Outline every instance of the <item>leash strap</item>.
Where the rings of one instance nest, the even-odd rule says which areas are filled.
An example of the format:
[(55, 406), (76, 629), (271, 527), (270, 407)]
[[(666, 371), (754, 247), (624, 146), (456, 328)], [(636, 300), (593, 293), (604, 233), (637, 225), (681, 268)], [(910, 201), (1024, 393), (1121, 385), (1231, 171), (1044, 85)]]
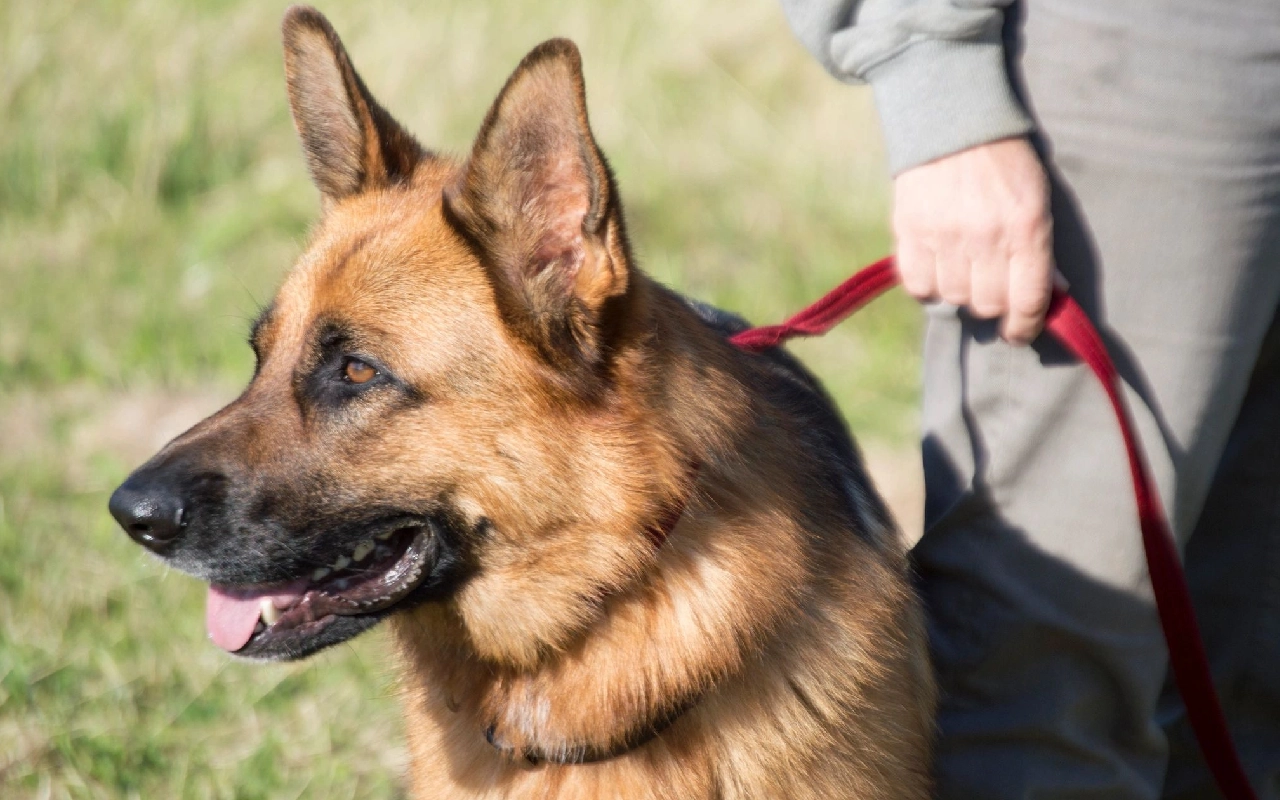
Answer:
[[(1098, 379), (1113, 408), (1128, 457), (1141, 532), (1152, 586), (1174, 676), (1204, 758), (1222, 794), (1229, 800), (1256, 800), (1232, 740), (1214, 684), (1177, 548), (1120, 388), (1120, 378), (1098, 331), (1081, 308), (1067, 293), (1056, 288), (1046, 318), (1046, 330), (1076, 357), (1085, 362)], [(781, 324), (748, 329), (731, 337), (729, 342), (748, 352), (761, 352), (794, 337), (822, 335), (869, 302), (899, 283), (892, 256), (888, 256), (859, 271), (826, 295)]]

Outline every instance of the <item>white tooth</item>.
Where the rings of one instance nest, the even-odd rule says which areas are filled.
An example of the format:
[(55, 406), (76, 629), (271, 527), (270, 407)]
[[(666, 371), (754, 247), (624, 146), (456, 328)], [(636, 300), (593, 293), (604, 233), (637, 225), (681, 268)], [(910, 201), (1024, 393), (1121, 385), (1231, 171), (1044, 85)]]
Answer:
[(345, 556), (341, 556), (334, 562), (332, 566), (334, 570), (341, 570), (347, 567), (351, 563), (350, 559)]
[(311, 577), (313, 582), (317, 582), (321, 580), (331, 573), (330, 569), (326, 567), (320, 568), (314, 571)]
[(375, 543), (371, 540), (361, 540), (354, 549), (352, 556), (353, 560), (357, 562), (363, 561), (375, 548)]
[(265, 598), (261, 600), (260, 609), (260, 614), (263, 621), (269, 626), (275, 624), (279, 619), (281, 615), (280, 610), (276, 608), (274, 601), (270, 598)]
[(376, 535), (377, 539), (385, 541), (393, 536), (396, 531), (392, 530), (388, 530), (383, 532)]

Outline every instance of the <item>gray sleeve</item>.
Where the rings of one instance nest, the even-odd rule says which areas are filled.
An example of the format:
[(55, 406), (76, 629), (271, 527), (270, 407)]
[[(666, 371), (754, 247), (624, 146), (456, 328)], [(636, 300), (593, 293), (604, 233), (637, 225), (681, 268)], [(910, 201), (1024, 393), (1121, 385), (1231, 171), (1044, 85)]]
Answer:
[(1001, 30), (1004, 10), (1014, 0), (781, 0), (795, 34), (829, 72), (845, 82), (865, 82), (871, 85), (885, 136), (891, 171), (896, 174), (906, 169), (979, 144), (1029, 132), (1034, 125), (1012, 91), (1005, 64)]

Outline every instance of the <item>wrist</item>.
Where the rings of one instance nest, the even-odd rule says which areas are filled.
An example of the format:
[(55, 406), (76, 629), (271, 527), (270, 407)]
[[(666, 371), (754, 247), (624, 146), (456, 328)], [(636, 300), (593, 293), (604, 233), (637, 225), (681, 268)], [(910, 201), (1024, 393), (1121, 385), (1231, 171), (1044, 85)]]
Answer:
[(931, 40), (918, 42), (868, 71), (867, 77), (873, 89), (888, 150), (890, 170), (896, 175), (910, 168), (985, 143), (1025, 135), (1035, 126), (1013, 93), (1005, 67), (1003, 48), (997, 40), (961, 41)]

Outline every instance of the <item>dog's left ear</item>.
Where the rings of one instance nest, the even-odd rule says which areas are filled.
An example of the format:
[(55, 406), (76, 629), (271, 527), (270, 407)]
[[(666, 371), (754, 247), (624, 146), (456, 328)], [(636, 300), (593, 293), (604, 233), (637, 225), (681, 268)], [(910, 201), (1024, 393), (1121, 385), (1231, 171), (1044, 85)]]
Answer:
[(424, 155), (421, 146), (375, 100), (355, 70), (342, 43), (329, 21), (314, 8), (294, 5), (286, 11), (282, 24), (287, 89), (291, 110), (314, 182), (327, 205), (350, 195), (406, 180)]
[(536, 47), (519, 65), (488, 112), (461, 177), (445, 194), (446, 211), (458, 228), (477, 247), (495, 289), (500, 309), (509, 324), (554, 364), (599, 364), (623, 296), (628, 290), (628, 256), (620, 209), (609, 169), (592, 136), (588, 123), (581, 59), (574, 43), (556, 38)]

